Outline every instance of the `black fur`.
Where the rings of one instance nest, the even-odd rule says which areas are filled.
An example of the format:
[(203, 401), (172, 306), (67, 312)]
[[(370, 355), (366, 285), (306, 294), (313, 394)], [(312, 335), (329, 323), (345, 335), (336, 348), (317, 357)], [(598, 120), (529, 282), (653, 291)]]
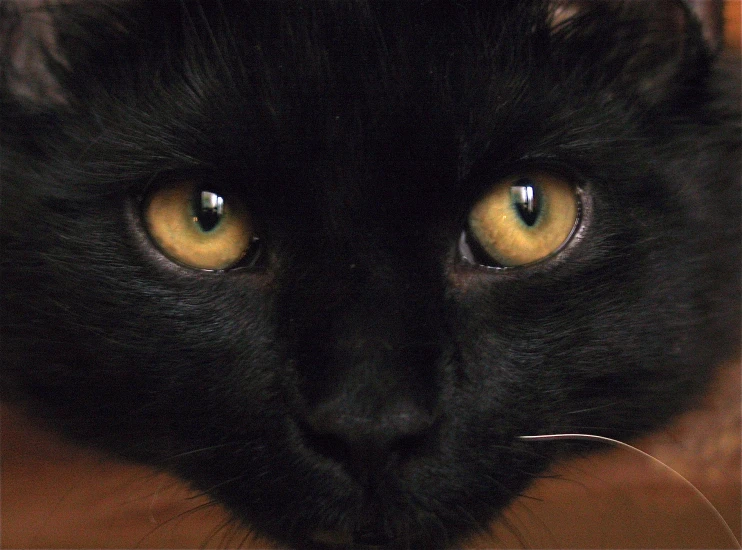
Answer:
[[(2, 395), (74, 440), (173, 472), (227, 506), (239, 521), (285, 544), (308, 547), (318, 531), (334, 532), (344, 544), (429, 548), (455, 544), (485, 525), (559, 455), (583, 450), (572, 445), (535, 447), (517, 436), (585, 431), (626, 440), (655, 428), (694, 402), (719, 362), (737, 353), (739, 318), (740, 159), (739, 89), (725, 76), (702, 40), (700, 25), (679, 2), (575, 2), (576, 14), (554, 19), (554, 6), (541, 1), (455, 2), (192, 2), (79, 2), (33, 11), (5, 2), (0, 6), (2, 153)], [(561, 253), (539, 264), (507, 270), (486, 270), (460, 262), (456, 248), (468, 210), (491, 184), (528, 165), (564, 173), (583, 190), (582, 221), (578, 234)], [(261, 234), (262, 256), (254, 266), (214, 273), (186, 269), (167, 260), (150, 244), (140, 220), (140, 198), (160, 180), (188, 176), (226, 187), (245, 197)]]

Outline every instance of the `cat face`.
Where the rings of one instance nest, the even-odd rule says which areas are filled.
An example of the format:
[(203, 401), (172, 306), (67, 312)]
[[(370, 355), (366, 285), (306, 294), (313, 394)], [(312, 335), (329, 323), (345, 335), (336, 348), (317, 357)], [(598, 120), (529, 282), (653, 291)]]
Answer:
[(583, 431), (625, 440), (650, 430), (693, 402), (719, 361), (736, 351), (739, 250), (739, 135), (735, 128), (734, 93), (724, 92), (696, 22), (679, 2), (560, 4), (530, 2), (453, 5), (435, 2), (383, 4), (308, 2), (76, 4), (23, 18), (5, 7), (8, 57), (3, 72), (3, 393), (69, 437), (175, 473), (229, 508), (238, 520), (286, 544), (309, 546), (443, 547), (481, 529), (557, 457), (587, 449), (572, 443), (537, 449), (519, 436)]

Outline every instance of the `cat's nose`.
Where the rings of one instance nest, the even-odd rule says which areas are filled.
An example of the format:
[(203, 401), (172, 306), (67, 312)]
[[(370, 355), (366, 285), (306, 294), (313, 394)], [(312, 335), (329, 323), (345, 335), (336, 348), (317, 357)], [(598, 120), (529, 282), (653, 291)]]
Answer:
[(368, 472), (389, 466), (391, 462), (402, 460), (422, 450), (427, 442), (435, 424), (434, 416), (409, 399), (401, 399), (384, 405), (380, 410), (367, 414), (359, 414), (335, 401), (321, 404), (312, 411), (308, 418), (309, 428), (312, 433), (310, 438), (312, 446), (323, 454), (364, 472)]

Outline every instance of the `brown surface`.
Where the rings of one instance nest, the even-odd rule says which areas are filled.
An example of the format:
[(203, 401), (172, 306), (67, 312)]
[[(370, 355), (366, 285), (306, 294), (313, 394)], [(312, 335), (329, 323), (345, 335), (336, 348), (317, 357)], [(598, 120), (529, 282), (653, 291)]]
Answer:
[[(736, 541), (728, 535), (716, 516), (699, 496), (675, 475), (648, 459), (623, 449), (613, 449), (601, 455), (562, 464), (552, 471), (560, 478), (540, 480), (506, 515), (507, 521), (494, 527), (493, 536), (480, 539), (475, 547), (587, 548), (736, 548)], [(741, 521), (742, 475), (740, 460), (740, 434), (741, 378), (739, 365), (732, 365), (723, 370), (702, 408), (681, 417), (667, 429), (636, 443), (638, 447), (664, 462), (695, 485), (719, 511), (739, 541), (742, 528)]]
[(742, 39), (741, 34), (742, 20), (742, 0), (726, 0), (724, 16), (725, 18), (725, 43), (730, 48), (738, 50), (742, 48)]
[(0, 413), (0, 448), (2, 460), (0, 492), (0, 545), (4, 548), (181, 548), (196, 547), (211, 537), (213, 546), (237, 545), (246, 536), (227, 529), (220, 529), (227, 516), (221, 509), (208, 505), (207, 499), (197, 498), (181, 483), (168, 476), (143, 467), (118, 463), (100, 455), (67, 445), (54, 436), (32, 426), (21, 416), (5, 406)]
[[(2, 471), (0, 532), (3, 547), (70, 548), (175, 548), (240, 546), (246, 533), (223, 527), (227, 515), (217, 507), (210, 507), (204, 498), (192, 498), (188, 489), (174, 479), (142, 467), (122, 464), (66, 445), (53, 436), (31, 427), (21, 416), (6, 408), (2, 414)], [(493, 527), (493, 535), (470, 543), (472, 548), (502, 547), (609, 548), (734, 548), (711, 512), (691, 490), (651, 462), (619, 448), (595, 457), (564, 463), (553, 471), (562, 478), (542, 480), (505, 514), (512, 530), (502, 523)], [(638, 444), (683, 474), (706, 494), (740, 537), (740, 368), (736, 365), (725, 369), (703, 408), (680, 418), (672, 427)], [(243, 545), (252, 549), (267, 545), (250, 539)]]

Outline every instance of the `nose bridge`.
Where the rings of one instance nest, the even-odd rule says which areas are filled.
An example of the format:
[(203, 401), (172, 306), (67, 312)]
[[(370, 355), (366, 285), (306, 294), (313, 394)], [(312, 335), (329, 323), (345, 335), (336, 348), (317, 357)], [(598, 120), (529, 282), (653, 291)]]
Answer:
[(374, 277), (362, 277), (346, 288), (349, 292), (338, 300), (330, 315), (331, 338), (327, 343), (328, 368), (336, 371), (338, 385), (332, 390), (345, 392), (357, 399), (360, 393), (365, 393), (369, 399), (378, 392), (378, 399), (397, 393), (404, 393), (416, 378), (421, 383), (426, 370), (432, 370), (432, 365), (425, 368), (420, 364), (426, 362), (424, 355), (431, 356), (429, 344), (433, 339), (432, 334), (428, 334), (424, 346), (422, 333), (433, 330), (416, 310), (413, 300), (399, 292), (399, 280), (392, 284), (370, 280)]
[(415, 282), (410, 267), (399, 267), (382, 250), (364, 254), (322, 255), (312, 257), (285, 298), (293, 318), (292, 341), (297, 346), (294, 365), (298, 376), (297, 422), (305, 430), (308, 444), (321, 453), (352, 467), (361, 477), (411, 453), (426, 441), (434, 428), (438, 377), (441, 315), (434, 315), (435, 304), (443, 303), (434, 296), (432, 276), (421, 275)]
[(377, 266), (371, 267), (357, 260), (344, 266), (345, 274), (336, 267), (332, 273), (317, 274), (319, 291), (313, 298), (312, 313), (301, 321), (303, 327), (300, 344), (304, 351), (299, 358), (305, 401), (310, 408), (330, 406), (347, 411), (350, 418), (374, 420), (391, 413), (390, 402), (403, 402), (428, 410), (433, 407), (432, 400), (438, 356), (438, 318), (421, 308), (421, 300), (415, 297), (416, 292), (400, 273)]
[(401, 303), (389, 296), (384, 299), (372, 291), (359, 300), (345, 299), (331, 321), (334, 336), (326, 344), (326, 362), (317, 366), (321, 371), (315, 391), (308, 393), (306, 420), (310, 435), (308, 441), (323, 454), (347, 464), (362, 479), (397, 460), (403, 459), (423, 444), (435, 423), (436, 370), (438, 357), (437, 346), (427, 342), (417, 341), (411, 324), (420, 323), (423, 319), (416, 319), (407, 302)]

